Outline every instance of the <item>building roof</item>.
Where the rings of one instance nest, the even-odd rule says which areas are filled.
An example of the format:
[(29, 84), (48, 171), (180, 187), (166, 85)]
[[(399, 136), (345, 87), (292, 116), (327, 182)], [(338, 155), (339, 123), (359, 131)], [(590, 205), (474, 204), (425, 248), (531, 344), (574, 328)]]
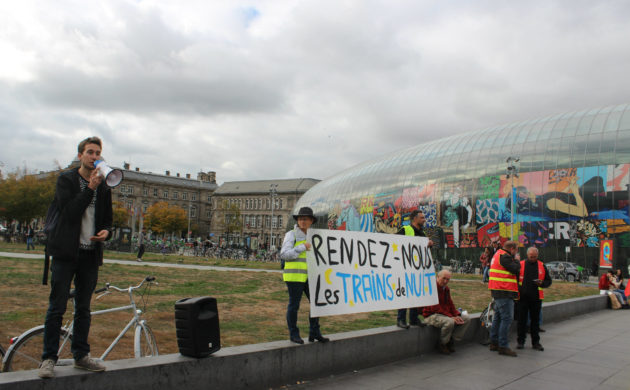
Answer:
[(122, 170), (124, 175), (124, 179), (144, 182), (148, 184), (186, 187), (212, 191), (217, 189), (218, 185), (215, 183), (201, 181), (196, 179), (159, 174), (118, 168)]
[(256, 194), (268, 194), (272, 185), (277, 185), (277, 193), (303, 193), (319, 182), (321, 180), (309, 178), (296, 178), (294, 179), (260, 180), (248, 181), (239, 181), (225, 182), (215, 191), (215, 195), (233, 195)]

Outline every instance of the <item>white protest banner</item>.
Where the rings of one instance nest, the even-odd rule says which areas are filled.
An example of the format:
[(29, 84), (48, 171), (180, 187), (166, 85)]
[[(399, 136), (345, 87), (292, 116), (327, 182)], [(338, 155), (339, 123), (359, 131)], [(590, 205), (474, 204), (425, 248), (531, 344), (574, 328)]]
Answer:
[(412, 236), (316, 229), (309, 229), (307, 240), (312, 246), (307, 253), (309, 287), (310, 291), (310, 313), (313, 317), (435, 305), (439, 302), (436, 287), (436, 275), (432, 258), (428, 245), (428, 238)]

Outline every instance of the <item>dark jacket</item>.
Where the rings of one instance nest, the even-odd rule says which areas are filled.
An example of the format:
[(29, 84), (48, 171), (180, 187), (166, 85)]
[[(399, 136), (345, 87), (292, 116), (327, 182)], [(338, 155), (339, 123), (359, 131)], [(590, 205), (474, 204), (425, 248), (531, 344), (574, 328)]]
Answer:
[[(535, 300), (539, 299), (539, 295), (538, 286), (532, 281), (538, 278), (538, 262), (531, 262), (525, 259), (524, 266), (524, 277), (523, 283), (519, 285), (519, 289), (520, 297)], [(552, 280), (549, 273), (547, 267), (543, 264), (545, 271), (545, 277), (541, 286), (541, 288), (547, 288), (552, 284)]]
[[(514, 259), (514, 257), (508, 253), (500, 255), (500, 263), (503, 268), (516, 276), (517, 282), (520, 272), (520, 262)], [(497, 290), (491, 290), (491, 294), (493, 298), (497, 299), (508, 298), (516, 299), (518, 297), (518, 293), (509, 291)]]
[[(87, 187), (81, 192), (80, 177), (77, 167), (60, 175), (56, 184), (55, 200), (60, 211), (58, 222), (48, 242), (48, 251), (55, 260), (76, 261), (78, 255), (82, 216), (92, 199), (94, 191)], [(111, 236), (111, 229), (113, 216), (112, 207), (111, 192), (103, 180), (97, 189), (97, 198), (95, 208), (95, 233), (105, 229), (110, 231), (108, 240)], [(97, 258), (102, 265), (103, 251), (102, 242), (96, 242)]]

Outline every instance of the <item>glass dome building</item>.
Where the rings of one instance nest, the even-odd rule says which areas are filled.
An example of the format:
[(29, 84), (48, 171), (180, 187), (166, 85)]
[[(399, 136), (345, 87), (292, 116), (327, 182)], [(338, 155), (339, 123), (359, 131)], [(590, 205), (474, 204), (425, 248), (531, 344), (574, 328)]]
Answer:
[(630, 247), (629, 193), (630, 189), (630, 104), (614, 106), (557, 115), (469, 132), (414, 146), (362, 163), (323, 180), (304, 194), (295, 207), (311, 206), (319, 219), (317, 228), (393, 233), (407, 223), (410, 211), (421, 209), (426, 217), (425, 231), (437, 244), (438, 258), (443, 262), (451, 258), (477, 260), (482, 248), (496, 240), (505, 241), (512, 237), (524, 247), (535, 245), (541, 249), (541, 257), (547, 261), (568, 259), (590, 267), (591, 262), (599, 257), (598, 247), (601, 239), (615, 239), (619, 254), (625, 257), (625, 248)]

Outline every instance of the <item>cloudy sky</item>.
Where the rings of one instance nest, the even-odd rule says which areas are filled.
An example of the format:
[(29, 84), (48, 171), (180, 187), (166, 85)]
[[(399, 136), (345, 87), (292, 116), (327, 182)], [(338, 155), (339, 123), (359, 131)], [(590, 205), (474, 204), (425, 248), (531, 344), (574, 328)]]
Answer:
[(304, 177), (323, 178), (373, 157), (444, 136), (557, 113), (630, 102), (630, 1), (522, 1), (262, 0), (243, 1), (185, 0), (0, 1), (0, 168), (4, 172), (25, 166), (34, 171), (54, 169), (56, 162), (65, 167), (76, 154), (77, 141), (94, 134), (104, 138), (104, 154), (111, 165), (122, 166), (124, 161), (144, 171), (192, 173), (216, 170), (218, 181)]

